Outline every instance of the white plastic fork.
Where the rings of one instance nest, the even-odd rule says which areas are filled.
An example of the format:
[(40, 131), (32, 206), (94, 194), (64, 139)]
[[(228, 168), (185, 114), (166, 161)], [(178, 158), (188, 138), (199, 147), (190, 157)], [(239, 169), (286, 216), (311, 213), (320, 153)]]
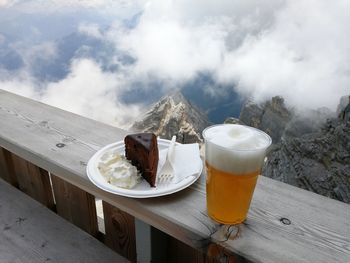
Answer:
[(172, 138), (170, 143), (168, 149), (165, 162), (161, 170), (157, 179), (157, 183), (163, 183), (171, 180), (174, 176), (174, 169), (172, 165), (171, 164), (170, 159), (172, 152), (173, 152), (176, 140), (176, 136), (174, 135)]

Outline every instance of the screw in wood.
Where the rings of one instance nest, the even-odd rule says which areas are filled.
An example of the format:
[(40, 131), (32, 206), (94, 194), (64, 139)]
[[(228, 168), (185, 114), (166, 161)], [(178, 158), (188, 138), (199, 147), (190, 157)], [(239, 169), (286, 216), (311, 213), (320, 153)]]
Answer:
[(58, 148), (62, 148), (66, 145), (63, 143), (58, 143), (56, 145)]
[(282, 224), (286, 225), (290, 225), (291, 223), (291, 221), (287, 218), (282, 218), (279, 220), (283, 223)]

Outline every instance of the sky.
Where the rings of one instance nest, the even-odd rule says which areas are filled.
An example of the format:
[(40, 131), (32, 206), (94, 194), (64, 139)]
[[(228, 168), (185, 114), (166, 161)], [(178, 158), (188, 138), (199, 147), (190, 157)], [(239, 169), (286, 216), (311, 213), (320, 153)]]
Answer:
[[(0, 62), (0, 88), (7, 90), (86, 116), (121, 127), (127, 127), (131, 121), (142, 113), (147, 105), (140, 103), (124, 103), (121, 98), (124, 93), (133, 89), (137, 82), (142, 89), (158, 89), (162, 93), (180, 88), (203, 73), (210, 75), (216, 84), (203, 87), (203, 91), (210, 96), (220, 96), (218, 86), (223, 85), (238, 92), (243, 97), (250, 97), (259, 102), (277, 95), (283, 96), (287, 104), (298, 109), (327, 107), (335, 111), (341, 96), (350, 94), (350, 36), (347, 32), (347, 27), (350, 23), (350, 1), (342, 0), (332, 2), (324, 0), (222, 0), (212, 1), (206, 0), (178, 1), (162, 0), (147, 1), (105, 0), (35, 0), (0, 0), (0, 59), (11, 61), (11, 65)], [(90, 39), (89, 45), (82, 44), (64, 61), (63, 47), (69, 49), (74, 42), (68, 36), (75, 32)], [(38, 71), (62, 65), (62, 70), (54, 77), (44, 77)]]

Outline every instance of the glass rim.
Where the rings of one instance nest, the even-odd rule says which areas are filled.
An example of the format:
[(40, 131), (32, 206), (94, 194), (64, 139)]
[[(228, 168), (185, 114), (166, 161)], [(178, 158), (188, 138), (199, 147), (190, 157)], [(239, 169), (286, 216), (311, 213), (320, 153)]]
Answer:
[(230, 125), (238, 126), (242, 126), (255, 131), (263, 135), (267, 140), (267, 144), (262, 147), (258, 147), (253, 149), (236, 149), (225, 147), (216, 143), (212, 142), (214, 144), (218, 147), (227, 150), (241, 152), (250, 152), (262, 150), (267, 149), (271, 146), (272, 142), (272, 138), (265, 132), (257, 128), (246, 125), (238, 124), (233, 124), (226, 123), (222, 124), (215, 124), (207, 127), (202, 131), (202, 135), (204, 139), (204, 144), (207, 140), (205, 134), (206, 131), (212, 128), (220, 126), (232, 126)]

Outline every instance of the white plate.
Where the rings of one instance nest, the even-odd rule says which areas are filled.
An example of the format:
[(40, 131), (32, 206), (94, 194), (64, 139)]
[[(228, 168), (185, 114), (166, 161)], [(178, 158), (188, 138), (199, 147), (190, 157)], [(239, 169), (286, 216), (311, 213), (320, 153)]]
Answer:
[[(203, 165), (201, 162), (201, 167), (199, 173), (193, 176), (189, 176), (177, 183), (162, 183), (155, 187), (151, 187), (144, 179), (132, 189), (127, 189), (118, 187), (108, 183), (99, 171), (98, 166), (99, 161), (103, 154), (110, 151), (113, 152), (117, 152), (124, 155), (125, 149), (124, 141), (120, 141), (115, 143), (108, 145), (101, 149), (92, 156), (87, 165), (87, 174), (90, 181), (98, 187), (106, 191), (123, 196), (131, 197), (136, 198), (146, 198), (153, 197), (162, 196), (174, 193), (186, 188), (192, 184), (198, 179), (202, 171)], [(171, 141), (162, 139), (158, 139), (158, 147), (159, 151), (168, 147)]]

